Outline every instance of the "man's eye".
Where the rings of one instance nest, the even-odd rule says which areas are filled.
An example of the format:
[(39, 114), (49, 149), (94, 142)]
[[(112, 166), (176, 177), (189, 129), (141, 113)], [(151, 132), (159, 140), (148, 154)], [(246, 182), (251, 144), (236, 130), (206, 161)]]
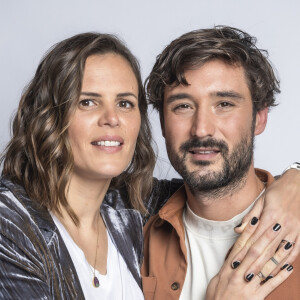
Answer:
[(192, 108), (189, 106), (191, 105), (185, 104), (178, 104), (180, 105), (176, 105), (173, 110), (176, 111), (184, 110)]
[(228, 108), (234, 106), (232, 103), (228, 102), (223, 102), (219, 103), (219, 106), (222, 108)]
[(91, 99), (84, 99), (80, 101), (79, 104), (81, 106), (85, 107), (89, 107), (95, 105), (95, 102)]
[(119, 102), (118, 105), (119, 107), (129, 109), (129, 108), (133, 108), (134, 106), (134, 105), (131, 101), (125, 100), (123, 100)]

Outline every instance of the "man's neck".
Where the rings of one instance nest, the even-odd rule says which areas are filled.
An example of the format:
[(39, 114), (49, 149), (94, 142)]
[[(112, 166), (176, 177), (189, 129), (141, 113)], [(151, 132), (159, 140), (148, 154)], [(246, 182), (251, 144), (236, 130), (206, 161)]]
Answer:
[(226, 187), (219, 191), (214, 191), (202, 193), (192, 194), (187, 185), (185, 185), (186, 189), (188, 203), (192, 211), (199, 216), (206, 219), (218, 221), (224, 221), (232, 218), (246, 209), (257, 197), (264, 188), (264, 183), (259, 180), (255, 173), (254, 167), (252, 165), (245, 176), (238, 185)]

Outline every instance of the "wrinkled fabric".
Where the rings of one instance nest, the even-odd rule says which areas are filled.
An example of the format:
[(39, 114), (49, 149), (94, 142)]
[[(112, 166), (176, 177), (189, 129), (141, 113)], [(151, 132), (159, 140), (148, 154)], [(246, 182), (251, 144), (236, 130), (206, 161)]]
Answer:
[[(0, 299), (31, 299), (84, 299), (84, 297), (76, 271), (70, 256), (60, 234), (47, 209), (41, 207), (35, 202), (29, 199), (23, 187), (13, 183), (3, 177), (0, 181)], [(150, 197), (146, 202), (149, 213), (145, 217), (135, 210), (131, 209), (125, 190), (114, 190), (107, 193), (101, 207), (101, 213), (113, 242), (124, 259), (130, 271), (141, 288), (140, 266), (143, 258), (143, 242), (142, 223), (158, 211), (170, 196), (183, 182), (179, 180), (167, 181), (159, 181), (154, 178), (154, 187)]]

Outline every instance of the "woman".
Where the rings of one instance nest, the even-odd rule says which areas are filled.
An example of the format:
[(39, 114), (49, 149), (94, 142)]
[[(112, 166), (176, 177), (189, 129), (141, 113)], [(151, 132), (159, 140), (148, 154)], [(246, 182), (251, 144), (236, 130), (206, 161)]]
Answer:
[[(13, 136), (3, 157), (3, 175), (0, 188), (0, 271), (0, 299), (143, 299), (139, 270), (142, 257), (142, 220), (138, 211), (145, 212), (143, 201), (151, 190), (151, 181), (147, 180), (152, 174), (154, 163), (154, 153), (150, 146), (151, 138), (147, 116), (147, 108), (138, 63), (126, 47), (114, 36), (94, 33), (78, 34), (55, 45), (41, 62), (32, 81), (23, 94), (13, 124)], [(104, 197), (108, 189), (123, 186), (128, 190), (127, 202), (116, 192)]]

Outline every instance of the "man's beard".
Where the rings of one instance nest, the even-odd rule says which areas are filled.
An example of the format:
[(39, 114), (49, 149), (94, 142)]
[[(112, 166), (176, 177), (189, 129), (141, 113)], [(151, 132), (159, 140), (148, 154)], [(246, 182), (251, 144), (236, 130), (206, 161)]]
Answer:
[[(201, 140), (197, 138), (191, 139), (184, 143), (180, 147), (180, 152), (184, 154), (180, 156), (167, 144), (167, 149), (170, 161), (174, 168), (182, 177), (193, 195), (201, 195), (219, 197), (231, 192), (242, 186), (247, 173), (252, 162), (254, 145), (254, 131), (252, 127), (251, 134), (241, 139), (239, 143), (235, 145), (231, 154), (229, 153), (229, 149), (227, 143), (221, 140), (217, 140), (213, 138), (208, 138), (204, 140)], [(223, 158), (223, 163), (220, 171), (208, 171), (204, 174), (197, 174), (201, 170), (201, 166), (205, 167), (213, 164), (214, 163), (206, 160), (199, 161), (195, 160), (191, 163), (200, 167), (199, 170), (193, 171), (192, 172), (188, 171), (186, 163), (187, 155), (192, 148), (218, 148), (220, 154)]]

